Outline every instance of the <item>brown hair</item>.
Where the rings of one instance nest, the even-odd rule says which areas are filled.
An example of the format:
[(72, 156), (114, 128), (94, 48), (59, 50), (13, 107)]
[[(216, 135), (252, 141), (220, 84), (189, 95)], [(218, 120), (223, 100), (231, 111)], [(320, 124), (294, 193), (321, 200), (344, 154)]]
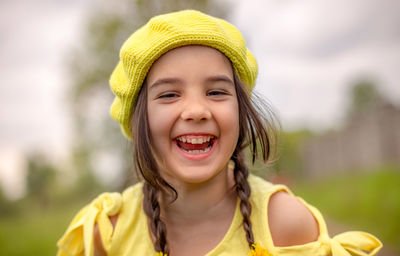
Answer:
[[(249, 172), (244, 160), (243, 151), (249, 145), (252, 156), (252, 162), (253, 164), (258, 154), (265, 162), (269, 159), (272, 147), (276, 142), (276, 131), (271, 118), (274, 117), (266, 103), (256, 96), (251, 97), (245, 87), (234, 72), (234, 80), (239, 108), (239, 135), (236, 147), (231, 158), (235, 162), (234, 175), (237, 195), (240, 199), (240, 210), (243, 217), (243, 227), (246, 234), (246, 238), (250, 248), (254, 245), (254, 238), (250, 219), (252, 208), (250, 201), (250, 187), (247, 179)], [(169, 252), (166, 236), (166, 226), (160, 216), (159, 192), (173, 193), (176, 199), (178, 195), (175, 189), (160, 176), (155, 159), (152, 152), (147, 109), (147, 86), (143, 85), (139, 94), (132, 119), (133, 149), (134, 160), (136, 169), (144, 179), (144, 184), (143, 191), (144, 195), (143, 204), (144, 210), (150, 221), (150, 229), (155, 238), (155, 251), (168, 254)]]

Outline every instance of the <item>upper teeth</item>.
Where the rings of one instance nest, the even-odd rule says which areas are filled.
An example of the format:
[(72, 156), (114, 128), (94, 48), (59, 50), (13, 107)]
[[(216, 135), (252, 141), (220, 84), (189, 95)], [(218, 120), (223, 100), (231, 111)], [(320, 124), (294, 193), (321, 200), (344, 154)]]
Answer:
[(202, 137), (192, 138), (188, 136), (180, 136), (182, 137), (178, 137), (177, 140), (188, 143), (195, 144), (202, 144), (206, 142), (209, 142), (215, 136), (208, 136)]

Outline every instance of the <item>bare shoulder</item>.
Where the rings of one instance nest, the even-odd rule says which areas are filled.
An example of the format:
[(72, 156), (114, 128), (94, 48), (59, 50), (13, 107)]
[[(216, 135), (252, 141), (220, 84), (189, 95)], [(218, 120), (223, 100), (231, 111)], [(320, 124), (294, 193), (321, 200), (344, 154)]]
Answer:
[[(94, 227), (94, 235), (93, 233), (94, 239), (94, 256), (106, 256), (107, 254), (105, 251), (103, 244), (102, 244), (100, 232), (98, 226), (97, 222)], [(111, 223), (113, 227), (114, 228), (115, 228), (117, 220), (118, 220), (118, 215), (114, 215), (109, 217)]]
[(275, 246), (286, 246), (299, 245), (311, 242), (317, 240), (319, 233), (319, 228), (317, 222), (312, 214), (307, 207), (303, 205), (300, 201), (293, 196), (285, 192), (280, 191), (273, 194), (270, 199), (268, 206), (268, 219), (271, 235)]

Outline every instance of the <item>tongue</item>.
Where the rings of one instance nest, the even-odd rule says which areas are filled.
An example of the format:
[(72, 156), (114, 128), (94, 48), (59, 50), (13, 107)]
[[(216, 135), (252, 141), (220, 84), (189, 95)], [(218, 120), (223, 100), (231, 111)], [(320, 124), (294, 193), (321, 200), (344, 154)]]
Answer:
[(207, 148), (210, 144), (209, 142), (204, 143), (200, 144), (193, 144), (180, 141), (178, 141), (178, 145), (182, 148), (188, 151), (191, 150), (203, 150)]

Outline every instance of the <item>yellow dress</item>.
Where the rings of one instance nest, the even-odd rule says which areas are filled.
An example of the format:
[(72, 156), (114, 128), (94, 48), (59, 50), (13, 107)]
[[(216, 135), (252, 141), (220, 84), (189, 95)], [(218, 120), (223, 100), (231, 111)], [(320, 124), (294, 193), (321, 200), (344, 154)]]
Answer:
[[(138, 183), (121, 193), (103, 193), (92, 202), (81, 210), (75, 217), (65, 233), (58, 242), (58, 256), (93, 256), (93, 233), (95, 224), (97, 221), (104, 248), (109, 256), (156, 255), (150, 236), (147, 219), (142, 207), (142, 183)], [(359, 256), (376, 255), (382, 246), (381, 242), (370, 234), (362, 232), (346, 232), (330, 238), (323, 218), (317, 209), (309, 205), (300, 198), (299, 199), (313, 214), (319, 225), (319, 235), (318, 240), (306, 244), (286, 247), (275, 247), (271, 238), (268, 222), (268, 214), (267, 209), (270, 196), (278, 191), (285, 191), (292, 193), (288, 188), (282, 185), (274, 185), (255, 176), (250, 175), (249, 180), (251, 188), (251, 202), (253, 209), (251, 217), (255, 242), (255, 250), (251, 253), (246, 240), (244, 230), (241, 225), (242, 219), (238, 204), (230, 227), (221, 242), (205, 256), (245, 256), (249, 255), (262, 256), (292, 256), (296, 255), (319, 256), (348, 256), (355, 255)], [(118, 214), (118, 220), (114, 229), (108, 217)]]

